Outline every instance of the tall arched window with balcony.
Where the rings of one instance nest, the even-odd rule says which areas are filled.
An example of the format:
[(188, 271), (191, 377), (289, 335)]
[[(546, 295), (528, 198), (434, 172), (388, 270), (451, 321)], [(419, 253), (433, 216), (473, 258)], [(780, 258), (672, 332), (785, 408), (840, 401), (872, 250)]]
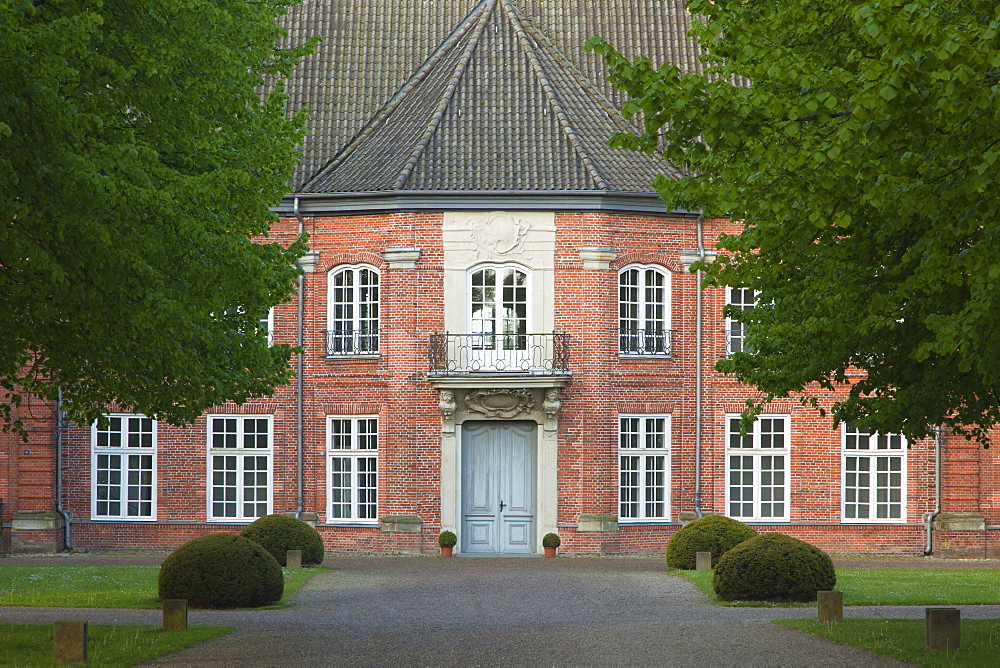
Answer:
[(529, 300), (529, 274), (518, 266), (500, 265), (475, 268), (469, 274), (469, 319), (470, 329), (469, 362), (472, 369), (513, 370), (525, 370), (530, 363), (528, 340), (530, 307)]
[(336, 267), (329, 272), (328, 285), (328, 327), (326, 335), (328, 356), (377, 355), (379, 351), (379, 273), (375, 268), (363, 265)]
[(672, 350), (670, 299), (670, 273), (661, 267), (649, 265), (630, 265), (619, 271), (619, 325), (618, 330), (619, 354), (642, 356), (671, 356)]

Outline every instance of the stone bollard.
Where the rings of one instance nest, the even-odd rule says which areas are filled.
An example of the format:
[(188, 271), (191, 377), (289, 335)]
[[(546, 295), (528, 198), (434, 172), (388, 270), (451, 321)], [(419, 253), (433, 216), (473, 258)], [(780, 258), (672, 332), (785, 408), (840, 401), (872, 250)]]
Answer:
[(818, 621), (822, 623), (840, 622), (843, 621), (843, 595), (841, 591), (817, 591), (817, 598)]
[(712, 556), (710, 552), (696, 552), (696, 570), (701, 571), (712, 570)]
[(88, 624), (84, 621), (55, 621), (54, 626), (54, 659), (56, 663), (86, 663), (88, 659)]
[(302, 550), (286, 550), (286, 568), (293, 569), (298, 569), (302, 568)]
[(163, 602), (163, 631), (183, 631), (188, 629), (188, 607), (186, 599), (165, 599)]
[(960, 610), (956, 608), (925, 608), (925, 617), (926, 650), (960, 650)]

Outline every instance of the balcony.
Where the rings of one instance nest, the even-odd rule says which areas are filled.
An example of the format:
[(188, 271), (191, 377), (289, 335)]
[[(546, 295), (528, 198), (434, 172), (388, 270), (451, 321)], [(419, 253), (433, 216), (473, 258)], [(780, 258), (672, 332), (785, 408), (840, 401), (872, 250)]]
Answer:
[(330, 330), (323, 330), (326, 347), (326, 354), (328, 358), (348, 357), (379, 357), (379, 331), (376, 327), (357, 330), (352, 329)]
[(669, 358), (673, 356), (672, 339), (672, 330), (664, 329), (651, 329), (617, 328), (619, 356), (635, 356)]
[(429, 345), (430, 377), (455, 377), (475, 375), (560, 376), (569, 376), (569, 335), (564, 333), (512, 334), (431, 334)]

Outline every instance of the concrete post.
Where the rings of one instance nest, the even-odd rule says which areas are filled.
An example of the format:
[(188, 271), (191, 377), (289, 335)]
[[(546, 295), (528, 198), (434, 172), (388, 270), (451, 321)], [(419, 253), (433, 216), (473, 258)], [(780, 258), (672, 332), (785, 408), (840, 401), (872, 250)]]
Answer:
[(701, 571), (712, 570), (712, 556), (710, 552), (696, 552), (696, 570)]
[(298, 569), (302, 568), (302, 550), (286, 550), (286, 568), (293, 569)]
[(960, 610), (956, 608), (925, 608), (926, 650), (946, 650), (952, 651), (960, 649)]
[(54, 659), (56, 663), (86, 663), (88, 659), (88, 640), (87, 621), (55, 621), (54, 626)]
[(818, 621), (822, 623), (839, 622), (843, 621), (843, 595), (841, 591), (817, 591), (817, 598)]
[(187, 630), (188, 626), (188, 607), (186, 599), (165, 599), (163, 603), (163, 631), (180, 631)]

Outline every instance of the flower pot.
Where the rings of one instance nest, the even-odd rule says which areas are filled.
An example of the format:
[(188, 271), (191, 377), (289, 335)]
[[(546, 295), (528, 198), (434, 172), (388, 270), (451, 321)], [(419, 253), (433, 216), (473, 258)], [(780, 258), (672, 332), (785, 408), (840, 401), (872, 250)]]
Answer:
[(544, 554), (545, 558), (552, 558), (556, 557), (557, 547), (544, 547)]
[(441, 553), (441, 557), (453, 557), (453, 546), (440, 546)]

